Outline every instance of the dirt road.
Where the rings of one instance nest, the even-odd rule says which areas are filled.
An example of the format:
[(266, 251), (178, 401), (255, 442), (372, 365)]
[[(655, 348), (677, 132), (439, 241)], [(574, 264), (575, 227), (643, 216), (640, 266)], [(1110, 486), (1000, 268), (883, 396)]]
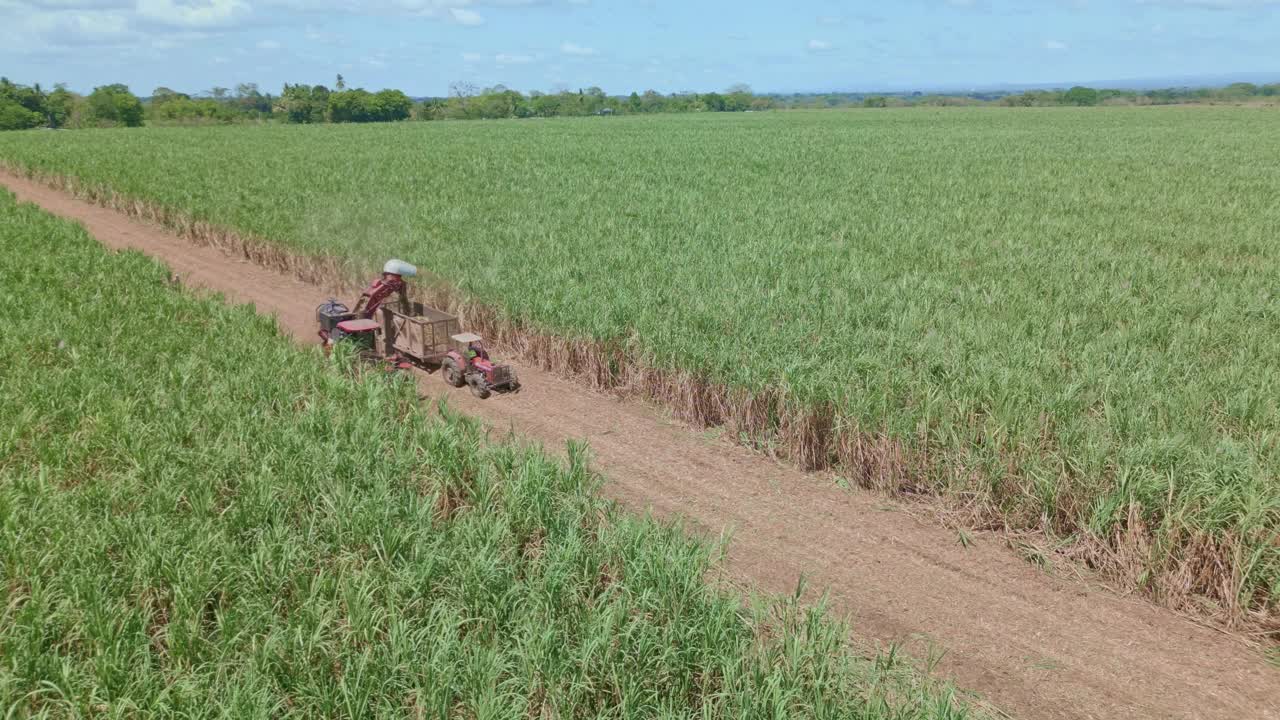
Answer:
[[(526, 388), (519, 394), (478, 402), (465, 390), (453, 391), (435, 376), (423, 376), (421, 386), (432, 393), (446, 393), (453, 405), (557, 450), (569, 439), (588, 439), (598, 467), (607, 477), (606, 493), (633, 510), (678, 516), (713, 535), (732, 531), (727, 567), (733, 580), (771, 592), (792, 592), (802, 572), (813, 587), (828, 588), (834, 611), (851, 617), (857, 634), (884, 642), (902, 641), (921, 654), (930, 646), (946, 653), (939, 670), (1013, 716), (1029, 718), (1181, 718), (1280, 719), (1280, 672), (1237, 639), (1197, 625), (1139, 599), (1124, 599), (1084, 579), (1052, 577), (1018, 558), (996, 539), (980, 537), (964, 548), (954, 532), (914, 518), (893, 502), (869, 493), (836, 489), (829, 477), (804, 474), (663, 419), (660, 412), (640, 404), (620, 401), (531, 369), (519, 369)], [(0, 184), (54, 213), (82, 221), (93, 235), (112, 248), (135, 248), (165, 261), (187, 285), (217, 290), (234, 302), (252, 303), (303, 342), (314, 342), (313, 310), (327, 290), (187, 242), (165, 231), (0, 171)]]

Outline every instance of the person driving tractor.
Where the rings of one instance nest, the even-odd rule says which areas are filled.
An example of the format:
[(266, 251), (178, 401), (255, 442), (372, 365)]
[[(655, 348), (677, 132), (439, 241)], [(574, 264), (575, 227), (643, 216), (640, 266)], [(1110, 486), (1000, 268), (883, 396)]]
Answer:
[(481, 341), (476, 340), (468, 343), (466, 356), (469, 363), (477, 359), (489, 360), (489, 355), (485, 349)]

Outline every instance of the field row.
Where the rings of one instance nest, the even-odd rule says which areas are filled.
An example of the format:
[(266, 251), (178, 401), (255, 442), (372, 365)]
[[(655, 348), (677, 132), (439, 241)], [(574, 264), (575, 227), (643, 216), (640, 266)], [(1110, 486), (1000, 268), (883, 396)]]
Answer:
[(368, 269), (391, 255), (419, 264), (494, 312), (493, 327), (565, 338), (585, 349), (571, 361), (555, 358), (559, 344), (529, 345), (541, 362), (591, 372), (598, 381), (666, 400), (694, 421), (722, 424), (744, 440), (813, 467), (831, 466), (861, 485), (934, 492), (961, 500), (982, 524), (1045, 530), (1076, 539), (1094, 562), (1179, 607), (1199, 607), (1205, 598), (1227, 617), (1276, 617), (1280, 591), (1280, 431), (1275, 368), (1280, 364), (1280, 302), (1274, 288), (1280, 226), (1280, 147), (1272, 110), (1187, 108), (793, 113), (356, 127), (274, 127), (10, 134), (0, 139), (0, 161), (41, 173), (66, 176), (309, 256), (338, 257)]
[(741, 604), (704, 584), (709, 551), (675, 528), (620, 514), (597, 497), (580, 451), (564, 466), (537, 452), (487, 441), (475, 422), (419, 406), (413, 383), (295, 347), (267, 318), (174, 289), (165, 268), (137, 254), (110, 255), (77, 227), (0, 196), (0, 300), (23, 329), (0, 336), (0, 714), (9, 716), (324, 717), (765, 717), (956, 718), (966, 716), (948, 688), (927, 684), (888, 657), (872, 663), (850, 654), (845, 629), (791, 603)]

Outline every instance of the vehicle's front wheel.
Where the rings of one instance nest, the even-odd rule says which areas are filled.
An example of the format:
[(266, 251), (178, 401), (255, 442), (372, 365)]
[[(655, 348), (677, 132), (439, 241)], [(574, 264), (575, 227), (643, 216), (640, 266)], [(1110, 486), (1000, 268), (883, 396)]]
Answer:
[(474, 396), (482, 400), (489, 398), (492, 393), (486, 383), (481, 379), (477, 379), (471, 383), (471, 391)]

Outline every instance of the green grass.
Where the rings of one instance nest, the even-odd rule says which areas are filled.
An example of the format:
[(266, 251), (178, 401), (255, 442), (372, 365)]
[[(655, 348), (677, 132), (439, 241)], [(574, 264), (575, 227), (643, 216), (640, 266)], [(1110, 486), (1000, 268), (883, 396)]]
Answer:
[(767, 401), (745, 433), (749, 441), (790, 450), (815, 465), (841, 460), (863, 485), (908, 484), (985, 505), (990, 522), (1076, 535), (1108, 548), (1093, 558), (1177, 604), (1199, 593), (1237, 617), (1249, 609), (1274, 618), (1280, 598), (1280, 429), (1275, 368), (1280, 366), (1280, 302), (1275, 289), (1280, 257), (1280, 138), (1273, 109), (1162, 108), (786, 113), (344, 127), (271, 127), (6, 134), (0, 138), (0, 160), (41, 173), (67, 175), (307, 254), (339, 256), (369, 267), (394, 254), (434, 272), (514, 323), (597, 343), (649, 367), (692, 370), (708, 384), (730, 388), (730, 421), (747, 416), (741, 390)]
[(756, 717), (959, 718), (967, 715), (948, 688), (922, 679), (905, 666), (859, 659), (846, 647), (847, 630), (792, 602), (741, 604), (702, 581), (711, 568), (708, 549), (669, 526), (619, 513), (597, 497), (580, 448), (562, 465), (536, 451), (489, 440), (473, 421), (419, 407), (413, 382), (296, 348), (268, 319), (172, 287), (164, 267), (137, 254), (110, 255), (82, 231), (0, 194), (0, 299), (14, 323), (0, 339), (0, 602), (0, 715), (7, 717), (523, 717), (596, 718)]

